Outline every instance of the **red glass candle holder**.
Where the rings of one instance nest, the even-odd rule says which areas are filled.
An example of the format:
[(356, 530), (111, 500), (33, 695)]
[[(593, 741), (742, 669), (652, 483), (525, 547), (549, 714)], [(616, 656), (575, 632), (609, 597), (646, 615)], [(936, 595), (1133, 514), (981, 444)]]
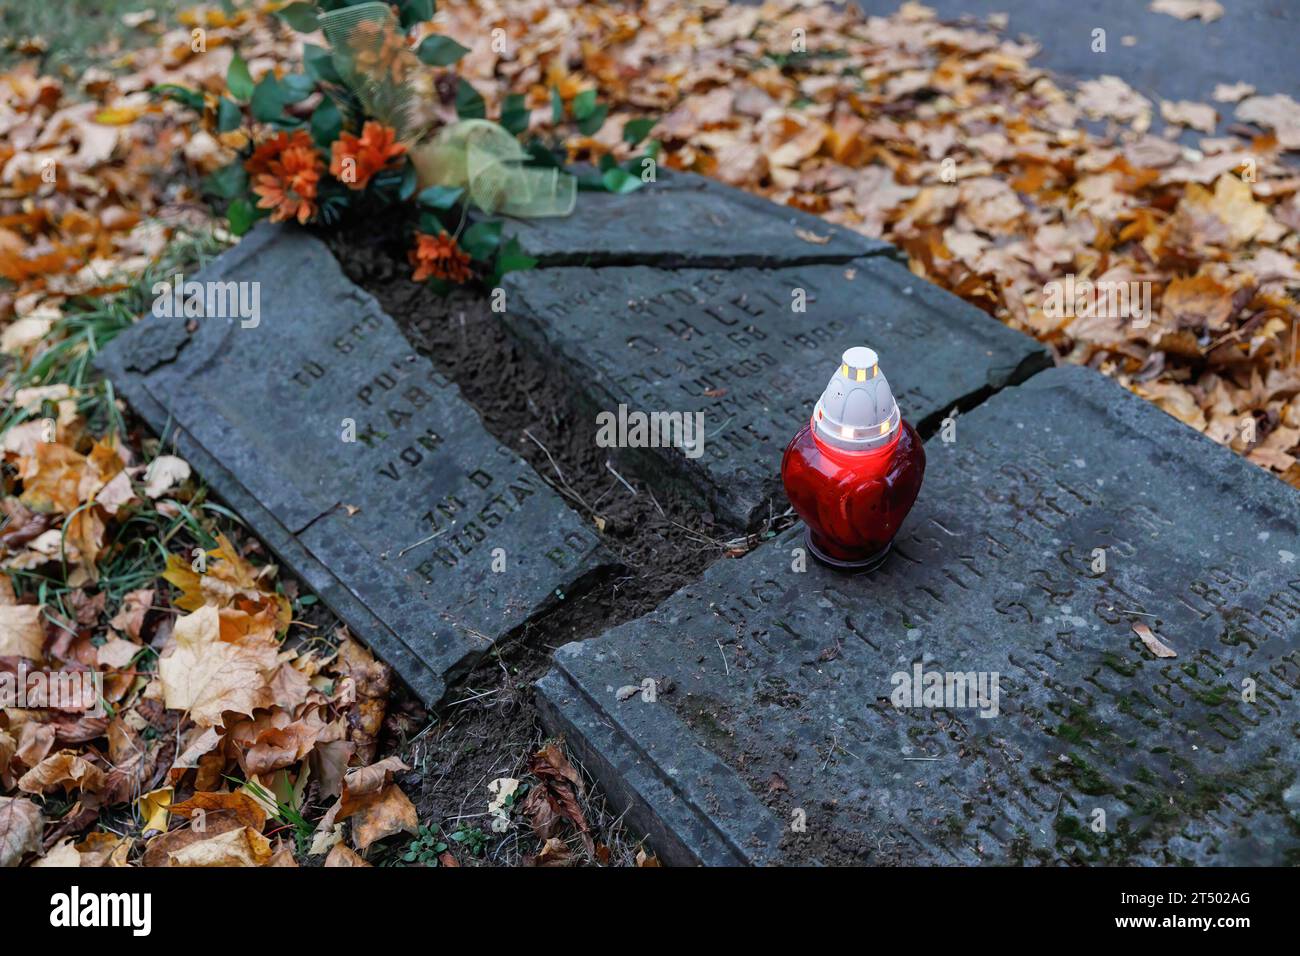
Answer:
[(840, 368), (832, 378), (809, 423), (794, 436), (782, 459), (782, 480), (792, 506), (807, 526), (807, 545), (814, 556), (827, 565), (847, 571), (870, 571), (882, 563), (920, 490), (925, 470), (925, 450), (913, 427), (903, 420), (871, 349), (857, 348), (846, 351)]

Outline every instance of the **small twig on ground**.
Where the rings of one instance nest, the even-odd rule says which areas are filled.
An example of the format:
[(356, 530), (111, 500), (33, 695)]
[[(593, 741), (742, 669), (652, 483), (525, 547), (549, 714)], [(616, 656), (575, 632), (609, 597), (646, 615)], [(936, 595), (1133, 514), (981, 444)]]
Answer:
[(671, 523), (682, 531), (698, 540), (705, 542), (717, 548), (722, 548), (725, 546), (719, 540), (709, 537), (690, 528), (672, 519), (668, 519)]
[(484, 698), (498, 693), (505, 688), (498, 687), (476, 694), (461, 699), (447, 704), (446, 707), (453, 707)]
[(661, 516), (662, 517), (666, 517), (665, 512), (655, 497), (652, 490), (647, 487), (647, 491), (655, 507)]
[(446, 529), (444, 528), (424, 538), (417, 541), (398, 552), (397, 557), (401, 557), (413, 549), (434, 539), (445, 533)]
[(587, 503), (569, 484), (548, 448), (533, 435), (529, 430), (525, 429), (522, 433), (536, 444), (544, 453), (555, 471), (558, 478), (563, 486), (562, 490), (591, 514), (597, 514)]
[(605, 468), (619, 480), (635, 498), (638, 494), (635, 489), (618, 471), (614, 469), (610, 461), (606, 459)]

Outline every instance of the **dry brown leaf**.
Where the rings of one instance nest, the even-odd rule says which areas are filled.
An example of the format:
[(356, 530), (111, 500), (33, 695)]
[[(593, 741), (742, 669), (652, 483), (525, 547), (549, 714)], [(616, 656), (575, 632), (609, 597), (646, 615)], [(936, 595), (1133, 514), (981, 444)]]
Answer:
[(1150, 10), (1157, 13), (1163, 13), (1181, 20), (1199, 18), (1208, 23), (1213, 22), (1223, 16), (1224, 8), (1217, 0), (1152, 0), (1149, 6)]
[(1161, 116), (1169, 123), (1182, 125), (1207, 133), (1214, 132), (1217, 120), (1217, 112), (1210, 105), (1189, 101), (1161, 101)]
[(367, 767), (347, 769), (344, 778), (344, 809), (339, 818), (344, 820), (351, 812), (345, 808), (349, 799), (362, 797), (375, 793), (391, 781), (393, 774), (411, 769), (398, 756), (392, 756)]
[(355, 743), (347, 740), (318, 741), (311, 754), (313, 778), (318, 782), (320, 797), (324, 799), (339, 796), (342, 791), (343, 783), (349, 762), (356, 750)]
[(278, 647), (273, 638), (263, 633), (240, 631), (238, 627), (223, 627), (222, 612), (209, 605), (177, 620), (173, 634), (173, 643), (159, 658), (158, 669), (167, 708), (187, 711), (195, 722), (202, 726), (219, 726), (226, 711), (250, 716), (257, 708), (271, 706), (270, 676), (278, 664)]
[(167, 570), (161, 575), (183, 592), (173, 603), (182, 610), (195, 611), (206, 604), (228, 609), (241, 601), (247, 604), (242, 609), (256, 613), (263, 605), (273, 610), (275, 632), (286, 630), (292, 615), (292, 609), (286, 597), (275, 592), (272, 583), (277, 569), (272, 564), (257, 569), (241, 556), (230, 541), (222, 533), (218, 538), (218, 547), (206, 553), (206, 571), (200, 573), (194, 570), (191, 562), (177, 555), (168, 555)]
[(264, 865), (271, 868), (298, 868), (299, 866), (291, 845), (288, 840), (280, 840), (274, 845), (272, 856)]
[(1202, 223), (1208, 216), (1221, 224), (1225, 242), (1220, 242), (1213, 233), (1210, 241), (1231, 246), (1238, 246), (1252, 239), (1269, 225), (1272, 220), (1266, 205), (1255, 201), (1249, 185), (1231, 173), (1223, 173), (1216, 182), (1213, 194), (1196, 184), (1189, 185), (1178, 209), (1190, 214)]
[(1078, 107), (1094, 119), (1108, 118), (1132, 125), (1135, 130), (1142, 132), (1149, 127), (1152, 103), (1117, 76), (1104, 75), (1094, 80), (1086, 80), (1080, 83), (1076, 102)]
[(38, 343), (50, 330), (53, 323), (59, 316), (57, 310), (50, 314), (33, 314), (17, 319), (5, 327), (0, 334), (0, 352), (20, 357), (30, 346)]
[(26, 854), (39, 851), (45, 821), (40, 808), (29, 799), (0, 796), (0, 867), (15, 867)]
[(585, 788), (580, 775), (565, 755), (560, 742), (548, 741), (531, 759), (529, 769), (534, 775), (550, 780), (565, 780), (573, 786), (578, 794), (582, 794)]
[(990, 177), (983, 177), (965, 181), (958, 187), (962, 214), (975, 229), (994, 234), (1004, 233), (1012, 229), (1025, 213), (1024, 206), (1009, 185), (1001, 180)]
[(15, 656), (27, 658), (34, 661), (42, 661), (45, 638), (43, 607), (36, 605), (2, 604), (0, 608), (0, 656)]
[(390, 784), (378, 793), (362, 798), (360, 805), (351, 813), (353, 846), (363, 851), (375, 842), (400, 832), (417, 833), (419, 828), (418, 816), (415, 807), (396, 784)]
[(131, 665), (136, 655), (144, 649), (142, 645), (126, 640), (114, 635), (97, 649), (97, 662), (100, 667), (111, 669), (124, 669)]
[(364, 860), (360, 855), (344, 844), (338, 843), (330, 851), (323, 865), (327, 867), (371, 867), (372, 865)]
[(55, 744), (57, 729), (53, 723), (45, 723), (34, 721), (27, 721), (20, 726), (17, 742), (18, 746), (14, 757), (28, 768), (36, 767), (49, 753)]
[(147, 842), (141, 860), (142, 865), (148, 867), (168, 866), (171, 855), (194, 843), (199, 842), (220, 834), (245, 827), (233, 814), (226, 812), (218, 812), (204, 816), (201, 830), (192, 826), (183, 826), (155, 837)]
[(75, 844), (80, 857), (80, 866), (86, 868), (129, 865), (128, 860), (133, 841), (127, 837), (120, 837), (115, 834), (99, 831), (90, 833), (81, 843)]
[(1224, 329), (1233, 313), (1233, 290), (1206, 273), (1194, 277), (1174, 279), (1167, 286), (1162, 299), (1161, 311), (1163, 320), (1173, 327)]
[(1185, 386), (1170, 382), (1137, 383), (1132, 387), (1137, 393), (1188, 425), (1203, 432), (1207, 426), (1205, 415), (1195, 397)]
[(578, 799), (585, 790), (580, 776), (565, 755), (559, 743), (549, 740), (529, 761), (529, 772), (539, 779), (541, 789), (555, 815), (569, 820), (578, 830), (589, 853), (594, 853), (594, 842), (591, 838), (588, 824)]
[(824, 245), (830, 242), (831, 234), (821, 235), (806, 229), (800, 228), (796, 228), (795, 233), (797, 237), (806, 242), (817, 245)]
[(79, 868), (82, 864), (81, 855), (76, 848), (73, 837), (66, 837), (47, 851), (45, 855), (32, 863), (33, 868)]
[(1265, 96), (1251, 96), (1237, 104), (1235, 115), (1240, 121), (1255, 123), (1274, 132), (1280, 145), (1287, 150), (1300, 150), (1300, 103), (1284, 93)]
[(259, 867), (265, 865), (272, 857), (270, 841), (259, 832), (245, 825), (205, 839), (192, 842), (170, 853), (168, 857), (168, 865), (178, 867)]
[(0, 786), (7, 790), (11, 785), (9, 770), (10, 763), (17, 750), (17, 740), (7, 731), (0, 728)]
[(144, 490), (145, 495), (151, 499), (158, 499), (189, 478), (191, 474), (190, 465), (181, 458), (170, 455), (160, 455), (150, 463), (145, 475), (146, 486)]
[(1144, 623), (1134, 623), (1131, 628), (1139, 636), (1143, 643), (1152, 654), (1159, 658), (1173, 658), (1177, 656), (1176, 652), (1159, 640), (1148, 625)]
[(267, 817), (266, 811), (258, 801), (245, 792), (210, 792), (197, 792), (185, 801), (171, 805), (169, 811), (173, 816), (189, 820), (200, 810), (204, 819), (211, 815), (227, 816), (244, 826), (259, 832), (264, 828)]
[(32, 510), (67, 514), (74, 511), (86, 497), (83, 493), (83, 484), (88, 478), (87, 458), (60, 442), (40, 442), (35, 447), (35, 454), (24, 462), (20, 473), (23, 480), (23, 492), (19, 499)]
[(544, 787), (533, 787), (526, 795), (520, 806), (520, 811), (528, 821), (535, 836), (544, 841), (558, 834), (563, 819), (552, 806)]
[(306, 708), (302, 716), (294, 720), (284, 708), (276, 707), (268, 711), (259, 711), (254, 719), (228, 723), (226, 738), (229, 748), (233, 749), (246, 776), (263, 776), (296, 763), (308, 755), (325, 728), (319, 707)]
[(1216, 84), (1211, 97), (1217, 102), (1237, 102), (1255, 92), (1256, 88), (1252, 84), (1244, 82), (1229, 84)]
[(130, 477), (126, 471), (122, 471), (109, 480), (95, 495), (95, 501), (109, 516), (115, 516), (120, 509), (136, 499)]
[(525, 859), (525, 865), (545, 867), (568, 866), (573, 865), (576, 861), (570, 848), (564, 841), (558, 838), (551, 838), (546, 840), (539, 854)]
[(65, 750), (47, 757), (21, 777), (18, 782), (19, 789), (28, 793), (46, 793), (61, 787), (66, 794), (76, 790), (93, 794), (103, 789), (106, 782), (104, 771), (89, 762), (73, 750)]

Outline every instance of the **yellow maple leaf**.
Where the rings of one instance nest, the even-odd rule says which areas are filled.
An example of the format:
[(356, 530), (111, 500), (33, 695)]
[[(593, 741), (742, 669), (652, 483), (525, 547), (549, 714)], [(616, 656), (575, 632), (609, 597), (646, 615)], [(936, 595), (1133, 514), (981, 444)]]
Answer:
[(250, 716), (256, 708), (272, 706), (273, 702), (270, 680), (278, 662), (278, 644), (263, 631), (250, 631), (235, 627), (223, 627), (223, 616), (243, 612), (220, 611), (212, 605), (206, 605), (176, 621), (172, 644), (161, 657), (157, 666), (167, 708), (190, 711), (191, 718), (200, 726), (218, 726), (227, 711)]
[(20, 473), (23, 481), (23, 491), (19, 500), (31, 510), (49, 513), (71, 513), (82, 501), (80, 490), (87, 467), (87, 459), (69, 447), (57, 442), (42, 442), (36, 445), (35, 454), (24, 462)]
[(201, 588), (201, 577), (182, 556), (168, 553), (165, 570), (160, 576), (182, 592), (180, 596), (173, 599), (173, 605), (185, 611), (194, 611), (203, 606), (204, 600)]
[(276, 569), (270, 564), (257, 569), (239, 554), (225, 535), (219, 535), (217, 547), (205, 553), (204, 571), (199, 572), (180, 555), (169, 554), (163, 578), (183, 592), (173, 603), (182, 610), (195, 611), (206, 604), (222, 608), (236, 607), (256, 616), (262, 606), (274, 608), (275, 630), (286, 630), (292, 618), (292, 608), (286, 597), (275, 592), (270, 584)]
[(1213, 193), (1194, 183), (1189, 186), (1180, 204), (1193, 213), (1211, 215), (1226, 227), (1229, 244), (1233, 246), (1240, 245), (1252, 239), (1272, 221), (1267, 206), (1254, 200), (1250, 186), (1236, 175), (1224, 173), (1216, 181)]
[(136, 107), (108, 107), (97, 112), (93, 118), (96, 123), (113, 126), (126, 125), (133, 122), (141, 116), (143, 111)]

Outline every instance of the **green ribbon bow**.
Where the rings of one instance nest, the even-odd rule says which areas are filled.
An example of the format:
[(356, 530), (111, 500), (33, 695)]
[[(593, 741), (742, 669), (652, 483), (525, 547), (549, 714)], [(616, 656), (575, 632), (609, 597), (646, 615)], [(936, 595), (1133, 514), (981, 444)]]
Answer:
[(426, 140), (427, 125), (418, 118), (419, 95), (412, 82), (425, 68), (409, 46), (389, 5), (373, 1), (321, 14), (320, 19), (338, 73), (368, 115), (394, 129), (398, 140), (407, 145), (422, 189), (431, 185), (465, 188), (468, 199), (485, 212), (528, 218), (570, 215), (576, 203), (577, 178), (554, 168), (535, 168), (524, 165), (527, 155), (513, 135), (496, 123), (479, 119), (463, 120), (442, 128), (432, 140)]

